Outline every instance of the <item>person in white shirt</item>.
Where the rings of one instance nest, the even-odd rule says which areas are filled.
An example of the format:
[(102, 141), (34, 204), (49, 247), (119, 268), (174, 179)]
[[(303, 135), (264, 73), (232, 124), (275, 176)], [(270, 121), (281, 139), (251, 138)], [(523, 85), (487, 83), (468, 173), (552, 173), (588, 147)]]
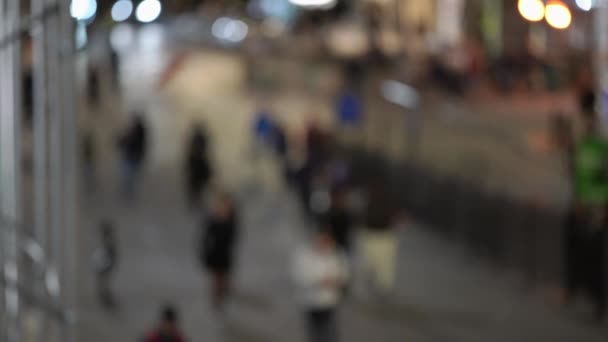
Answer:
[(329, 232), (321, 231), (315, 237), (310, 245), (298, 249), (295, 256), (293, 268), (295, 281), (298, 287), (300, 298), (305, 310), (309, 337), (309, 342), (337, 342), (336, 315), (336, 309), (342, 299), (343, 291), (349, 276), (349, 270), (346, 255), (337, 248), (336, 244)]

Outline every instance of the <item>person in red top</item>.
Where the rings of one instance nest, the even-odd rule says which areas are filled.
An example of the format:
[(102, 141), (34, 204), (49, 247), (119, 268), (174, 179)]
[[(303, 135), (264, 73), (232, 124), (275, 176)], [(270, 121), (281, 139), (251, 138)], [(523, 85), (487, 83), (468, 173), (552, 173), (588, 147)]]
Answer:
[(159, 326), (149, 333), (146, 336), (143, 342), (184, 342), (186, 341), (179, 330), (177, 322), (178, 322), (178, 318), (177, 311), (171, 306), (167, 306), (162, 310), (161, 319)]

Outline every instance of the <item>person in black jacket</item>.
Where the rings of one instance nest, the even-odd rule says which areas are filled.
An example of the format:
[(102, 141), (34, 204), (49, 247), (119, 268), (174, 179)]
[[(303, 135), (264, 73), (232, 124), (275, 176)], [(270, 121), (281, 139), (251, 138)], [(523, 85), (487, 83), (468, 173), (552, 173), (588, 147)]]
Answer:
[(207, 151), (208, 143), (208, 139), (202, 126), (196, 126), (190, 139), (186, 159), (186, 163), (185, 167), (186, 171), (186, 186), (188, 201), (192, 207), (196, 207), (200, 199), (202, 192), (208, 183), (211, 176), (211, 167)]
[(213, 279), (211, 296), (213, 305), (216, 310), (222, 309), (230, 289), (230, 279), (233, 262), (234, 249), (237, 236), (237, 218), (235, 205), (230, 195), (221, 192), (214, 200), (211, 207), (211, 211), (205, 221), (200, 250), (201, 261), (207, 272), (211, 275)]

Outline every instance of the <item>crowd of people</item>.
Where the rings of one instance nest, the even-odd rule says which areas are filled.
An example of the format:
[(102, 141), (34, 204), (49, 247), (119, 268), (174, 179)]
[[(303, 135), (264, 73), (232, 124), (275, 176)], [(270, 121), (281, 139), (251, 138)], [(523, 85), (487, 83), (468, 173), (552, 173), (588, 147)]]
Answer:
[[(395, 211), (387, 204), (385, 187), (379, 180), (374, 183), (353, 179), (350, 165), (337, 154), (330, 132), (313, 122), (307, 127), (304, 137), (304, 158), (298, 164), (293, 161), (293, 150), (303, 148), (292, 143), (296, 139), (266, 110), (261, 110), (255, 115), (252, 125), (253, 144), (258, 151), (258, 158), (268, 158), (277, 170), (287, 191), (296, 193), (301, 205), (301, 215), (311, 228), (306, 234), (311, 239), (294, 252), (291, 273), (303, 307), (311, 342), (337, 341), (336, 312), (338, 307), (351, 292), (351, 281), (356, 273), (354, 254), (360, 251), (365, 257), (369, 272), (374, 278), (378, 294), (390, 295), (395, 281), (396, 236), (393, 228)], [(211, 185), (215, 174), (210, 155), (210, 138), (203, 123), (194, 124), (186, 144), (183, 163), (184, 197), (188, 207), (202, 213), (198, 253), (200, 265), (209, 278), (211, 309), (219, 314), (223, 313), (231, 291), (235, 256), (240, 227), (238, 204), (230, 193)], [(131, 121), (118, 139), (117, 146), (120, 168), (120, 192), (127, 203), (137, 200), (140, 189), (140, 177), (148, 156), (150, 139), (145, 115), (133, 112)], [(109, 218), (100, 224), (100, 243), (94, 254), (100, 303), (111, 310), (117, 304), (111, 289), (112, 276), (120, 262), (114, 223)], [(160, 330), (148, 336), (147, 341), (183, 341), (179, 334), (173, 333), (173, 340), (160, 337), (175, 330), (177, 317), (175, 308), (164, 308)], [(83, 150), (84, 178), (92, 177), (96, 164), (95, 144), (90, 136), (85, 136)], [(345, 98), (338, 101), (338, 111), (346, 111), (348, 118), (361, 115), (353, 93), (346, 93)], [(354, 228), (360, 225), (367, 227), (361, 235), (362, 249), (355, 249)]]

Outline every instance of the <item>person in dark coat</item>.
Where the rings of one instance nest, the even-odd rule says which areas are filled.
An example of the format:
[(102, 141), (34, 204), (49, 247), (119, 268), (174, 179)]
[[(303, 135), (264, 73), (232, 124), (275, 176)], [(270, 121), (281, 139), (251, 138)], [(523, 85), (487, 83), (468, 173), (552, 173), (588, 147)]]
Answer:
[(195, 127), (195, 128), (189, 143), (186, 159), (186, 174), (188, 203), (194, 207), (198, 204), (202, 192), (208, 183), (211, 176), (211, 167), (207, 151), (208, 147), (208, 139), (203, 127), (199, 125)]
[(213, 201), (210, 212), (203, 225), (204, 232), (202, 238), (200, 251), (202, 262), (207, 272), (212, 276), (213, 280), (211, 297), (215, 310), (221, 310), (222, 309), (230, 289), (230, 279), (233, 263), (234, 250), (237, 237), (237, 218), (235, 206), (231, 197), (225, 193), (220, 193)]
[(145, 158), (147, 147), (147, 130), (143, 119), (141, 115), (135, 115), (135, 116), (130, 126), (125, 134), (121, 137), (119, 145), (120, 146), (123, 168), (123, 193), (128, 199), (134, 196), (137, 178)]

